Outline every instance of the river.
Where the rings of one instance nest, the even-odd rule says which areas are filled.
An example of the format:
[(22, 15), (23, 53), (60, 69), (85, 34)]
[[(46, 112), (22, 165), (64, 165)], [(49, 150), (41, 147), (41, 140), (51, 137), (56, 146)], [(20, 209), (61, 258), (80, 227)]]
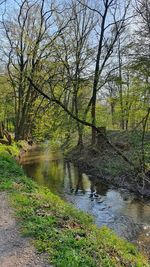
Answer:
[(59, 151), (52, 151), (47, 147), (37, 147), (25, 153), (24, 153), (21, 159), (21, 163), (28, 177), (30, 177), (40, 185), (48, 187), (53, 193), (57, 194), (64, 199), (74, 204), (78, 208), (89, 213), (93, 216), (95, 223), (99, 226), (106, 225), (115, 231), (120, 236), (128, 240), (137, 244), (148, 252), (150, 252), (150, 200), (146, 200), (138, 198), (133, 194), (125, 190), (117, 189), (111, 187), (104, 184), (101, 180), (81, 172), (77, 167), (70, 163), (64, 161), (63, 154)]

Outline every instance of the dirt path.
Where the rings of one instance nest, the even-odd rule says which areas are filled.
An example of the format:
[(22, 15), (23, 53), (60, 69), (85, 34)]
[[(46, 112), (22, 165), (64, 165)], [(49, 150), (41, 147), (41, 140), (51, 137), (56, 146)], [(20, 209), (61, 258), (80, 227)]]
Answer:
[(28, 238), (24, 238), (20, 235), (13, 212), (8, 205), (8, 198), (7, 193), (4, 192), (0, 193), (0, 267), (53, 267), (46, 263), (45, 261), (40, 255), (36, 253), (35, 249)]

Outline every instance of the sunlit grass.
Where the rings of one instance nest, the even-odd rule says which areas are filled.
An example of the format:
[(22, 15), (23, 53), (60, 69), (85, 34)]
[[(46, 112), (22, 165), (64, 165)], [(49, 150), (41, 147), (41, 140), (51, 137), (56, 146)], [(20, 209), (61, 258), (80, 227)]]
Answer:
[(99, 229), (92, 223), (92, 217), (76, 209), (70, 204), (66, 203), (57, 196), (53, 194), (46, 188), (41, 188), (29, 178), (25, 177), (22, 169), (8, 153), (4, 153), (6, 148), (3, 148), (3, 152), (0, 156), (0, 189), (9, 191), (11, 202), (16, 211), (16, 214), (19, 220), (21, 230), (23, 235), (32, 237), (36, 246), (40, 253), (45, 252), (48, 254), (49, 260), (54, 266), (59, 267), (117, 267), (125, 266), (128, 267), (146, 267), (150, 266), (145, 256), (141, 255), (135, 246), (117, 237), (115, 233), (106, 227)]

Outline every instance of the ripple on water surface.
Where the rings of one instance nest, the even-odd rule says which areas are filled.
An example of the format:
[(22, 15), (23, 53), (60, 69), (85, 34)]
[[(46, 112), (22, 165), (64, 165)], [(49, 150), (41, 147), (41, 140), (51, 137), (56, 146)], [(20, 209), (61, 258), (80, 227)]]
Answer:
[(47, 149), (37, 148), (24, 154), (21, 161), (27, 175), (35, 180), (41, 185), (47, 186), (50, 190), (66, 199), (80, 209), (93, 215), (95, 223), (99, 226), (106, 225), (113, 229), (121, 236), (129, 240), (138, 242), (144, 246), (150, 251), (150, 202), (142, 199), (137, 199), (134, 194), (129, 193), (125, 190), (116, 190), (110, 188), (97, 178), (89, 176), (80, 172), (80, 170), (72, 164), (64, 161), (60, 151), (50, 151)]

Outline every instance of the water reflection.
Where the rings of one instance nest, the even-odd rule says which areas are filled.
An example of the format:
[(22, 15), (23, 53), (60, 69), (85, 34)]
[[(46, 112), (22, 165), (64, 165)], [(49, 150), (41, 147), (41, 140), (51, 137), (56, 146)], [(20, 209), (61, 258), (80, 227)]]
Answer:
[(33, 178), (39, 184), (43, 186), (46, 186), (50, 188), (52, 192), (57, 193), (61, 193), (64, 182), (63, 180), (64, 176), (63, 161), (61, 158), (59, 153), (54, 152), (53, 155), (49, 155), (48, 153), (44, 151), (40, 151), (40, 153), (39, 154), (39, 149), (36, 149), (36, 150), (28, 152), (22, 157), (21, 162), (25, 171), (29, 177)]
[[(26, 153), (22, 158), (21, 162), (28, 176), (31, 177), (41, 185), (49, 187), (51, 191), (64, 197), (71, 202), (77, 207), (93, 215), (97, 225), (107, 225), (116, 231), (118, 234), (131, 240), (138, 239), (139, 235), (141, 240), (141, 229), (148, 229), (143, 227), (150, 227), (150, 203), (142, 200), (136, 199), (134, 195), (127, 192), (111, 189), (100, 181), (99, 179), (88, 176), (80, 171), (79, 169), (69, 162), (64, 162), (62, 155), (59, 151), (49, 151), (49, 149), (40, 149), (38, 148)], [(145, 230), (142, 232), (145, 236), (149, 233)]]
[(81, 172), (81, 170), (76, 167), (71, 163), (69, 162), (65, 162), (64, 165), (65, 166), (64, 171), (64, 175), (66, 183), (68, 178), (68, 184), (66, 184), (66, 190), (69, 189), (70, 193), (73, 193), (78, 195), (83, 194), (85, 194), (90, 191), (90, 197), (93, 198), (99, 197), (99, 195), (104, 196), (105, 196), (108, 190), (108, 186), (107, 186), (99, 181)]

